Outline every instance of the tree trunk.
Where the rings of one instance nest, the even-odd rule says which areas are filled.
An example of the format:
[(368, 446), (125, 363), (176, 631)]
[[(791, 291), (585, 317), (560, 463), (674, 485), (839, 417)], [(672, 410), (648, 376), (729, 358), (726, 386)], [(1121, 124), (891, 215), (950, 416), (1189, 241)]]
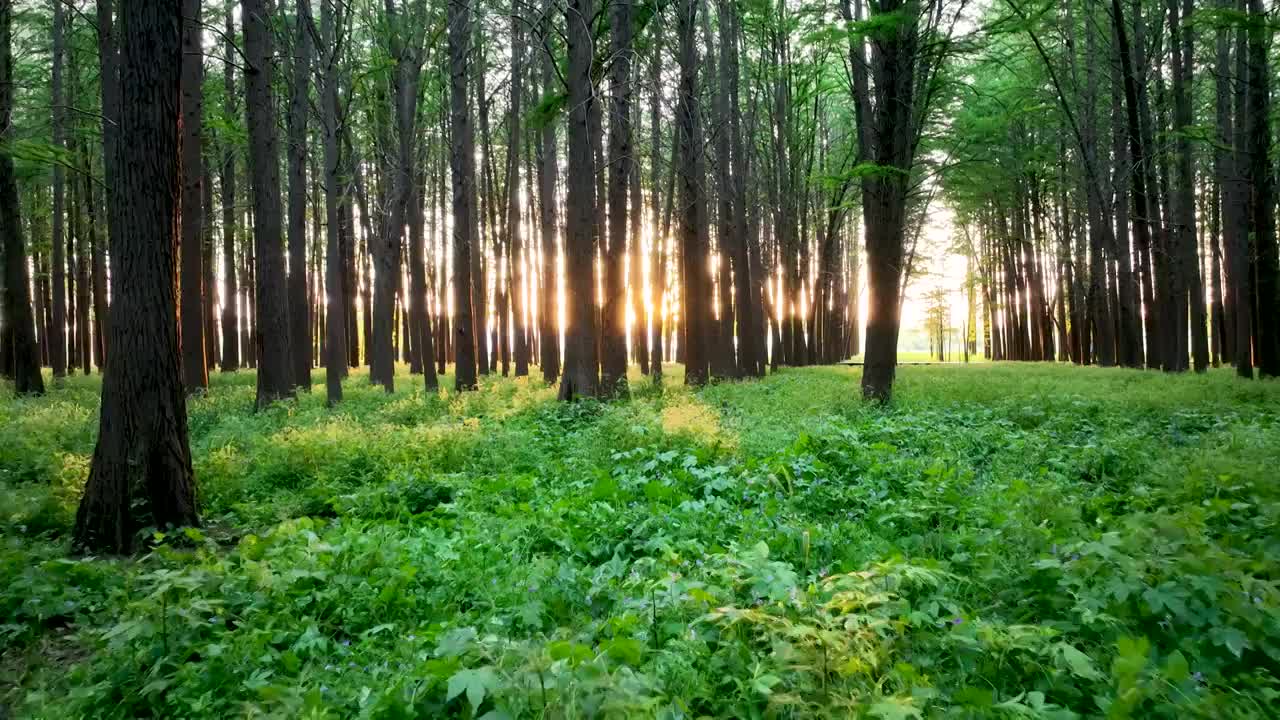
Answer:
[(695, 30), (698, 25), (697, 15), (701, 9), (701, 0), (680, 0), (677, 7), (677, 33), (679, 44), (679, 102), (676, 114), (676, 123), (679, 135), (680, 159), (679, 165), (680, 251), (683, 261), (681, 282), (682, 296), (680, 305), (686, 368), (685, 383), (698, 388), (708, 382), (710, 333), (714, 331), (710, 308), (711, 297), (709, 289), (707, 200), (704, 190), (706, 177), (703, 155), (703, 140), (699, 105), (698, 72), (699, 64)]
[[(559, 288), (557, 275), (558, 255), (556, 226), (557, 212), (556, 186), (558, 178), (556, 131), (554, 123), (549, 120), (542, 125), (539, 136), (537, 172), (541, 253), (541, 275), (542, 287), (539, 296), (540, 345), (539, 361), (544, 381), (549, 384), (556, 382), (560, 372)], [(554, 58), (550, 50), (541, 51), (541, 75), (544, 91), (548, 95), (555, 92), (558, 83)], [(551, 29), (552, 0), (544, 0), (541, 32), (546, 43)]]
[(610, 4), (611, 56), (609, 75), (610, 98), (609, 102), (608, 219), (607, 248), (602, 248), (604, 271), (602, 320), (601, 395), (607, 398), (627, 394), (626, 295), (626, 267), (628, 183), (631, 179), (632, 146), (631, 109), (632, 0), (613, 0)]
[(1280, 249), (1277, 245), (1275, 211), (1275, 179), (1270, 161), (1272, 148), (1270, 86), (1271, 80), (1268, 55), (1272, 30), (1268, 25), (1266, 9), (1261, 0), (1248, 0), (1250, 22), (1248, 34), (1248, 101), (1246, 119), (1248, 130), (1253, 237), (1255, 250), (1252, 254), (1254, 285), (1256, 296), (1253, 318), (1256, 328), (1255, 335), (1257, 364), (1260, 377), (1280, 377)]
[[(222, 209), (223, 269), (222, 342), (221, 369), (223, 373), (237, 370), (241, 364), (238, 304), (239, 296), (235, 258), (237, 215), (236, 209), (235, 140), (223, 139), (223, 159), (220, 169), (220, 181)], [(234, 31), (231, 9), (228, 4), (225, 16), (225, 49), (227, 60), (224, 67), (224, 116), (230, 118), (235, 116), (237, 112), (234, 66), (231, 61), (235, 51), (233, 39)]]
[[(68, 320), (67, 315), (65, 237), (65, 170), (60, 163), (52, 163), (52, 230), (51, 253), (52, 311), (53, 326), (48, 345), (55, 385), (67, 374), (68, 353), (66, 331)], [(64, 2), (53, 0), (53, 54), (51, 84), (52, 120), (52, 138), (54, 147), (59, 151), (66, 150), (65, 127), (64, 68), (66, 52), (66, 23)]]
[(595, 298), (596, 288), (594, 226), (596, 222), (595, 162), (589, 126), (594, 96), (591, 77), (593, 51), (591, 23), (595, 15), (593, 0), (568, 0), (565, 11), (567, 35), (568, 130), (567, 134), (568, 152), (565, 241), (565, 364), (558, 397), (567, 401), (582, 397), (596, 397), (601, 390), (596, 335)]
[(342, 246), (341, 228), (344, 222), (344, 182), (342, 178), (339, 125), (338, 76), (339, 45), (337, 39), (342, 33), (344, 14), (337, 0), (321, 0), (321, 34), (323, 41), (320, 72), (321, 80), (321, 109), (325, 204), (325, 291), (326, 295), (324, 352), (327, 405), (332, 407), (341, 402), (343, 393), (341, 382), (347, 371), (347, 314), (345, 310), (345, 258)]
[(448, 44), (450, 60), (450, 159), (452, 179), (452, 226), (454, 306), (455, 388), (458, 392), (477, 388), (476, 346), (481, 340), (475, 331), (478, 326), (474, 318), (472, 278), (474, 264), (471, 252), (480, 252), (472, 246), (475, 235), (475, 172), (474, 131), (467, 97), (472, 36), (470, 3), (466, 0), (448, 0)]
[(267, 0), (241, 0), (246, 61), (246, 108), (250, 147), (249, 163), (253, 198), (255, 247), (254, 288), (255, 302), (253, 343), (258, 362), (256, 407), (261, 410), (277, 400), (296, 397), (295, 377), (291, 371), (292, 354), (288, 310), (287, 278), (281, 234), (281, 211), (277, 132), (275, 122), (275, 105), (272, 81), (274, 75), (273, 38)]
[[(2, 313), (5, 321), (0, 337), (0, 353), (7, 357), (0, 365), (13, 380), (15, 392), (20, 395), (45, 393), (33, 316), (26, 247), (20, 215), (20, 205), (13, 159), (9, 153), (0, 153), (0, 239), (2, 243), (4, 264)], [(13, 131), (12, 116), (14, 92), (12, 45), (12, 25), (13, 3), (0, 3), (0, 144), (7, 145)]]
[(201, 40), (204, 26), (199, 22), (201, 0), (183, 0), (182, 71), (182, 175), (180, 268), (181, 298), (179, 316), (181, 323), (180, 345), (185, 389), (188, 394), (202, 394), (208, 391), (208, 376), (204, 347), (203, 228), (203, 184), (204, 176), (202, 146), (203, 102), (203, 58)]
[(291, 64), (292, 75), (287, 123), (288, 146), (287, 150), (289, 183), (288, 196), (288, 284), (287, 289), (291, 351), (290, 366), (293, 385), (306, 392), (311, 392), (312, 346), (307, 297), (308, 293), (306, 241), (306, 215), (307, 193), (306, 169), (307, 159), (307, 125), (309, 117), (309, 80), (312, 69), (311, 9), (309, 0), (297, 0)]
[(120, 148), (148, 148), (145, 154), (121, 154), (120, 176), (107, 181), (117, 184), (123, 233), (113, 244), (113, 297), (116, 313), (111, 326), (113, 351), (130, 361), (110, 363), (104, 376), (98, 438), (87, 483), (77, 514), (72, 544), (79, 551), (128, 553), (133, 547), (136, 532), (143, 527), (166, 528), (199, 524), (188, 434), (179, 344), (176, 290), (181, 166), (180, 144), (181, 8), (177, 3), (162, 4), (124, 0), (120, 13), (129, 20), (123, 24), (120, 129)]

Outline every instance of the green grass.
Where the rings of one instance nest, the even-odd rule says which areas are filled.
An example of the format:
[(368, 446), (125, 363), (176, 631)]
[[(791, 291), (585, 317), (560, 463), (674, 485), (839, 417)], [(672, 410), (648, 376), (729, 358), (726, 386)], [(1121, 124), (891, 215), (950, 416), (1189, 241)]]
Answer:
[(191, 402), (191, 438), (206, 527), (161, 540), (150, 554), (128, 559), (69, 557), (68, 536), (96, 434), (97, 378), (74, 378), (45, 398), (0, 401), (0, 715), (40, 718), (815, 717), (863, 718), (1068, 717), (1264, 718), (1280, 716), (1280, 426), (1280, 383), (1238, 381), (1226, 370), (1176, 377), (1132, 371), (1000, 363), (900, 369), (895, 405), (885, 411), (860, 403), (856, 367), (787, 370), (764, 381), (686, 390), (674, 365), (661, 391), (635, 376), (630, 402), (562, 404), (538, 380), (486, 380), (477, 393), (428, 395), (401, 367), (398, 394), (388, 396), (354, 375), (340, 410), (324, 409), (323, 390), (255, 415), (253, 374), (216, 375), (210, 397)]

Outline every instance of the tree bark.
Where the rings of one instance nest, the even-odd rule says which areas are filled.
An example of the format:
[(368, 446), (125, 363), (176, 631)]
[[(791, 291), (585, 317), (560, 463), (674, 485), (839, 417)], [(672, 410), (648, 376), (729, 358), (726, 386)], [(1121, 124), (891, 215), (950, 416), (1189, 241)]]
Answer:
[(287, 120), (288, 204), (288, 281), (287, 290), (290, 337), (290, 378), (296, 387), (306, 392), (311, 392), (312, 343), (308, 306), (306, 207), (307, 201), (306, 167), (307, 163), (307, 125), (309, 117), (309, 80), (312, 70), (311, 6), (309, 0), (296, 0), (294, 38), (291, 62), (292, 76)]
[(565, 237), (565, 344), (564, 371), (559, 390), (559, 399), (569, 401), (582, 397), (597, 397), (600, 391), (595, 299), (596, 288), (594, 226), (596, 222), (595, 162), (589, 126), (592, 106), (596, 102), (592, 86), (593, 34), (591, 23), (595, 16), (593, 0), (568, 0), (565, 10), (567, 34), (568, 129), (567, 134), (568, 154)]
[(705, 173), (698, 84), (698, 54), (695, 33), (702, 0), (680, 0), (677, 7), (677, 29), (680, 76), (676, 122), (679, 138), (680, 158), (679, 163), (680, 251), (683, 261), (681, 283), (682, 295), (680, 307), (683, 330), (682, 344), (685, 349), (685, 384), (696, 387), (707, 384), (709, 369), (709, 334), (713, 329), (710, 311), (710, 295), (707, 252), (708, 246), (707, 200), (705, 196)]
[[(221, 325), (222, 329), (221, 372), (231, 372), (237, 370), (241, 363), (238, 304), (240, 295), (237, 285), (237, 274), (235, 258), (237, 218), (236, 205), (236, 158), (235, 141), (226, 137), (222, 142), (223, 159), (220, 168), (220, 184), (222, 208), (223, 270), (222, 274), (224, 285)], [(233, 19), (229, 4), (225, 16), (224, 115), (228, 118), (235, 117), (237, 112), (234, 64), (231, 60), (235, 53)]]
[(604, 300), (602, 315), (601, 395), (607, 398), (627, 394), (626, 295), (626, 252), (628, 229), (627, 215), (628, 187), (632, 173), (631, 86), (632, 0), (613, 0), (610, 4), (611, 56), (609, 75), (610, 97), (609, 105), (608, 216), (607, 248), (603, 248), (604, 280)]
[(189, 394), (202, 394), (208, 391), (208, 375), (204, 347), (203, 226), (203, 184), (204, 176), (202, 148), (203, 104), (203, 50), (201, 40), (204, 28), (200, 22), (200, 0), (183, 0), (182, 71), (182, 139), (181, 258), (180, 266), (181, 300), (179, 311), (181, 326), (180, 342), (185, 391)]
[(275, 105), (272, 79), (274, 75), (273, 42), (269, 7), (266, 0), (242, 0), (246, 63), (246, 107), (250, 146), (249, 164), (253, 195), (255, 250), (255, 302), (253, 342), (258, 362), (256, 408), (263, 409), (275, 401), (296, 397), (295, 378), (291, 370), (292, 348), (288, 315), (287, 276), (281, 234), (281, 207), (277, 133), (274, 114)]
[(161, 529), (199, 524), (187, 428), (186, 403), (183, 390), (176, 300), (181, 160), (180, 150), (181, 10), (180, 5), (123, 0), (120, 13), (129, 20), (123, 24), (121, 81), (120, 148), (148, 148), (148, 153), (121, 154), (118, 178), (109, 178), (121, 188), (116, 196), (125, 233), (114, 240), (113, 298), (116, 312), (111, 325), (113, 351), (130, 361), (109, 363), (104, 377), (98, 438), (84, 495), (78, 509), (72, 543), (80, 552), (131, 552), (137, 530), (150, 525)]
[(450, 60), (450, 128), (451, 132), (450, 157), (452, 180), (453, 285), (454, 293), (455, 391), (473, 390), (477, 387), (476, 346), (480, 340), (475, 332), (478, 326), (474, 317), (473, 266), (473, 240), (476, 236), (474, 203), (475, 199), (475, 168), (474, 133), (468, 100), (468, 86), (472, 35), (471, 24), (471, 6), (468, 0), (448, 0), (448, 45)]

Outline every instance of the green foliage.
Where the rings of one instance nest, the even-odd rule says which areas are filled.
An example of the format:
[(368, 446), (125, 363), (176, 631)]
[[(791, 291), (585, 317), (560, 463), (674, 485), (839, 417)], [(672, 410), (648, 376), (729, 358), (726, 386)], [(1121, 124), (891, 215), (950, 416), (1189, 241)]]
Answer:
[(647, 389), (625, 402), (561, 404), (536, 380), (494, 380), (468, 395), (385, 394), (358, 375), (348, 380), (344, 406), (329, 412), (318, 393), (254, 414), (252, 374), (217, 375), (209, 397), (190, 401), (191, 434), (207, 527), (157, 539), (153, 552), (134, 559), (70, 558), (66, 538), (93, 445), (97, 380), (76, 377), (44, 399), (0, 400), (0, 700), (15, 717), (848, 717), (869, 718), (1274, 717), (1280, 652), (1280, 501), (1272, 467), (1280, 452), (1280, 386), (1236, 381), (1227, 370), (1182, 377), (1093, 368), (993, 365), (902, 368), (896, 405), (884, 411), (858, 402), (856, 371), (841, 367), (784, 372), (758, 383), (716, 385), (691, 394), (672, 367), (664, 389)]

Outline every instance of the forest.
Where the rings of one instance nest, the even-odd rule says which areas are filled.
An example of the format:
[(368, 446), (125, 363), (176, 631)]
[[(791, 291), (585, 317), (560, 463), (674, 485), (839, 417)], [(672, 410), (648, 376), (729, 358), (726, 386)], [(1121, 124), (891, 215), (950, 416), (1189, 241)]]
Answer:
[(81, 0), (0, 1), (0, 718), (1057, 718), (1272, 718), (1280, 715), (1280, 277), (1277, 4), (1254, 0)]

